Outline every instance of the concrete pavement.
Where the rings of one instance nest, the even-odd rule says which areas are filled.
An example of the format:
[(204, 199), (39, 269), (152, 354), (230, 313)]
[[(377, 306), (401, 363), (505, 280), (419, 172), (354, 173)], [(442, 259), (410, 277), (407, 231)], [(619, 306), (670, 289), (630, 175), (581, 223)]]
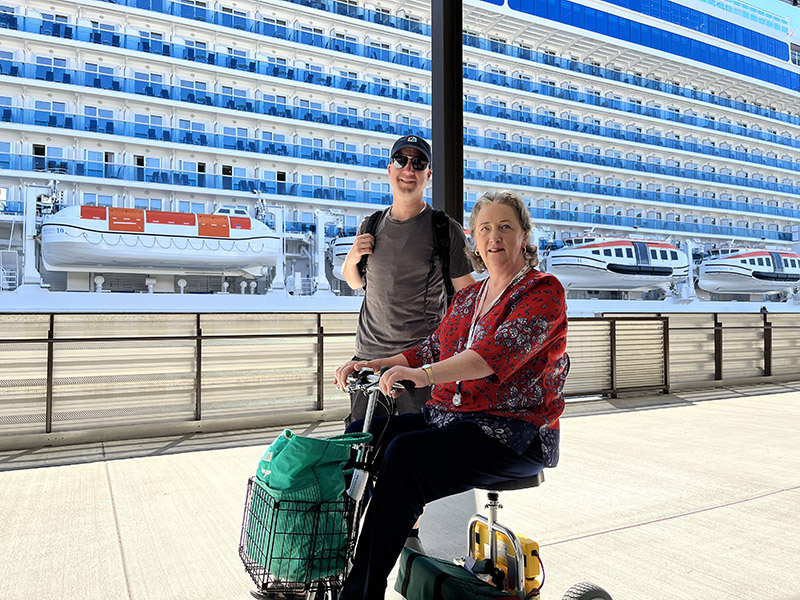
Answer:
[[(503, 493), (501, 521), (539, 542), (547, 576), (542, 599), (558, 599), (571, 584), (588, 579), (603, 586), (618, 600), (661, 599), (711, 600), (755, 598), (777, 600), (800, 599), (800, 388), (800, 383), (706, 390), (646, 398), (631, 398), (570, 404), (562, 424), (562, 455), (560, 467), (548, 470), (542, 488)], [(0, 600), (55, 598), (62, 600), (176, 600), (181, 599), (244, 600), (251, 586), (236, 553), (247, 479), (255, 470), (264, 449), (281, 428), (267, 430), (209, 434), (1, 452), (0, 461)], [(483, 492), (470, 492), (432, 504), (423, 517), (422, 538), (428, 552), (446, 558), (466, 553), (466, 519), (486, 500)], [(341, 423), (318, 423), (292, 429), (300, 434), (331, 435), (341, 431)], [(386, 599), (400, 598), (391, 590)]]

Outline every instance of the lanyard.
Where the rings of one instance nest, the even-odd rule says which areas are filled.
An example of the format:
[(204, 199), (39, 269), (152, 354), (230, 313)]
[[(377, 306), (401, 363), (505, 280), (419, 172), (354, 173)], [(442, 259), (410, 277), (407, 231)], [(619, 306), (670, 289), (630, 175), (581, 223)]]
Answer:
[[(477, 324), (481, 317), (482, 310), (488, 291), (488, 285), (489, 281), (488, 279), (483, 282), (479, 300), (474, 311), (465, 349), (469, 349), (473, 343)], [(487, 314), (500, 300), (508, 288), (512, 287), (522, 279), (531, 267), (526, 263), (523, 267), (495, 298), (492, 303), (486, 311)], [(456, 382), (456, 392), (452, 400), (454, 406), (460, 406), (462, 402), (461, 387), (462, 382), (460, 380)]]

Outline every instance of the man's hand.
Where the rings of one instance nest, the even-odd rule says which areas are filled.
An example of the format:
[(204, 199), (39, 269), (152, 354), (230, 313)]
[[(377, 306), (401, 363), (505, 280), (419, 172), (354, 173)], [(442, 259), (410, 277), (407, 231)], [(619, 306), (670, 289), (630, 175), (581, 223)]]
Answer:
[(363, 256), (371, 254), (374, 247), (374, 237), (370, 234), (366, 233), (357, 236), (342, 265), (342, 274), (351, 289), (359, 289), (365, 285), (358, 267), (359, 262)]
[(345, 259), (346, 263), (356, 264), (360, 261), (362, 256), (371, 254), (374, 247), (374, 238), (372, 234), (367, 233), (356, 236), (353, 244)]

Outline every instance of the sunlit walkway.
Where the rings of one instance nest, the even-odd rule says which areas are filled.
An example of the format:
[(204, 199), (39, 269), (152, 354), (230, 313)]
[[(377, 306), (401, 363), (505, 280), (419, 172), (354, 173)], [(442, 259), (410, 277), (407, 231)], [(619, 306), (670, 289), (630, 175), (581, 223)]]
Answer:
[[(798, 599), (800, 592), (800, 384), (779, 384), (684, 393), (667, 396), (571, 404), (563, 423), (561, 466), (547, 471), (545, 484), (537, 489), (503, 494), (502, 521), (540, 542), (547, 575), (543, 599), (558, 599), (573, 582), (591, 580), (607, 588), (617, 600)], [(246, 481), (278, 429), (3, 452), (0, 458), (0, 599), (58, 598), (62, 600), (163, 600), (174, 599), (245, 600), (251, 585), (236, 555)], [(422, 539), (429, 553), (446, 557), (464, 554), (466, 518), (484, 501), (484, 493), (468, 493), (430, 505), (424, 517)], [(341, 430), (340, 423), (323, 423), (293, 428), (299, 433), (330, 435)]]

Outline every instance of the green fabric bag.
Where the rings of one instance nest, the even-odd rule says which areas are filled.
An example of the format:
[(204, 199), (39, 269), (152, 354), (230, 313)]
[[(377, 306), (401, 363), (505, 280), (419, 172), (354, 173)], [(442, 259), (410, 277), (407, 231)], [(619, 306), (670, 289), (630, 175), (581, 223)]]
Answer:
[(470, 600), (500, 598), (518, 598), (479, 579), (464, 568), (446, 560), (430, 557), (405, 547), (401, 555), (399, 572), (394, 589), (406, 600)]
[(287, 429), (269, 446), (259, 465), (257, 477), (271, 489), (279, 490), (303, 489), (313, 485), (319, 486), (319, 498), (321, 502), (340, 500), (345, 490), (344, 465), (349, 460), (351, 447), (356, 444), (367, 443), (372, 439), (371, 433), (348, 433), (328, 438), (313, 438), (294, 434), (291, 430)]
[(369, 442), (373, 437), (368, 433), (345, 434), (324, 439), (311, 438), (297, 435), (287, 429), (271, 444), (260, 462), (256, 478), (256, 488), (251, 499), (247, 541), (247, 554), (266, 568), (272, 576), (283, 581), (312, 581), (341, 573), (345, 567), (349, 528), (345, 504), (352, 502), (345, 494), (345, 478), (344, 465), (349, 459), (352, 445)]

